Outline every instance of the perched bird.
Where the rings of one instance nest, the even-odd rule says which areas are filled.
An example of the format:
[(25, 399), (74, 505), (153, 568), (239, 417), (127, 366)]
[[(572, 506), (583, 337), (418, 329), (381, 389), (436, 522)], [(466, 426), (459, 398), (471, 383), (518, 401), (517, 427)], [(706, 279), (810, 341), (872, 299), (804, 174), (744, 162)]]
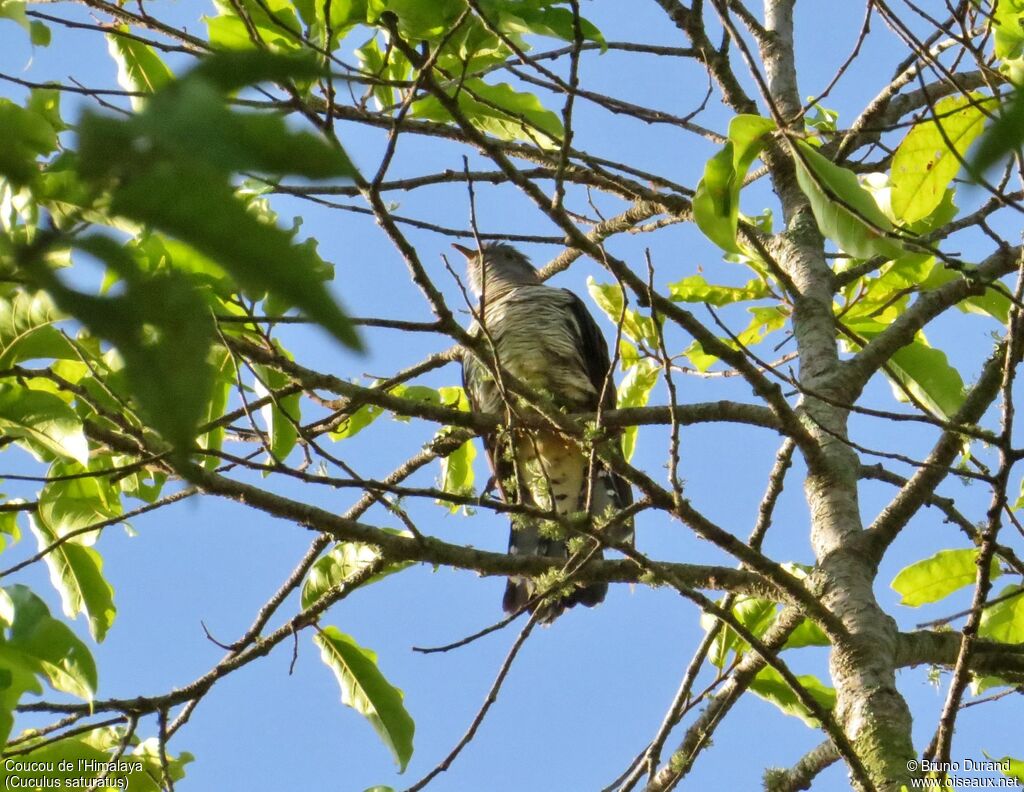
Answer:
[[(528, 259), (509, 244), (484, 245), (482, 252), (453, 244), (467, 259), (470, 286), (481, 305), (470, 333), (489, 340), (501, 369), (570, 412), (595, 412), (599, 405), (613, 410), (616, 397), (607, 345), (596, 323), (580, 298), (570, 291), (544, 285)], [(592, 518), (606, 518), (590, 524), (599, 529), (607, 517), (633, 502), (630, 484), (596, 460), (591, 486), (589, 457), (577, 445), (553, 430), (514, 428), (484, 435), (483, 441), (501, 496), (506, 502), (528, 504), (563, 515), (577, 514), (588, 508)], [(568, 538), (554, 523), (513, 518), (508, 553), (568, 558)], [(463, 359), (463, 385), (473, 410), (506, 415), (506, 390), (484, 363), (468, 352)], [(606, 582), (575, 586), (572, 591), (543, 606), (541, 621), (550, 622), (567, 608), (579, 603), (591, 607), (603, 601), (607, 591)], [(536, 591), (530, 579), (514, 577), (507, 582), (503, 603), (505, 612), (513, 612), (527, 603)], [(632, 542), (632, 524), (628, 521), (611, 531), (610, 539)]]

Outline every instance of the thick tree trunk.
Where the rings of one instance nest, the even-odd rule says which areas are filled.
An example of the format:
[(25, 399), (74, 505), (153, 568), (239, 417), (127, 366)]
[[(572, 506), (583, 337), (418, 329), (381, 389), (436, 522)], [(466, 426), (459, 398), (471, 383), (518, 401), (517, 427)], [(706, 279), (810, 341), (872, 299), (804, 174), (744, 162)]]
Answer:
[[(801, 415), (823, 450), (820, 464), (810, 468), (803, 487), (811, 515), (810, 538), (819, 567), (813, 581), (824, 605), (840, 617), (850, 634), (847, 643), (832, 647), (829, 670), (837, 693), (836, 720), (850, 739), (877, 789), (896, 792), (908, 781), (907, 762), (916, 756), (911, 737), (911, 713), (895, 685), (897, 626), (877, 603), (872, 589), (877, 567), (859, 547), (864, 535), (858, 500), (859, 458), (846, 442), (848, 411), (835, 405), (849, 402), (852, 396), (839, 355), (837, 331), (833, 313), (833, 276), (824, 256), (824, 245), (807, 200), (797, 185), (791, 158), (781, 145), (768, 158), (775, 189), (783, 206), (786, 229), (774, 239), (769, 249), (795, 285), (793, 325), (800, 356)], [(765, 0), (766, 39), (760, 45), (772, 103), (781, 120), (798, 117), (800, 106), (793, 52), (792, 0)]]

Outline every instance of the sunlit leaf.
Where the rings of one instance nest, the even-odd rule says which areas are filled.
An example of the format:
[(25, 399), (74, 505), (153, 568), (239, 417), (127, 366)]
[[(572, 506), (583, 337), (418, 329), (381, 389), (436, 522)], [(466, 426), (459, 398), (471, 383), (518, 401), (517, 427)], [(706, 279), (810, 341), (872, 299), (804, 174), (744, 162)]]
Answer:
[(905, 223), (912, 223), (929, 215), (941, 202), (949, 185), (962, 166), (968, 147), (981, 132), (986, 116), (983, 108), (993, 109), (996, 101), (976, 93), (965, 96), (954, 96), (945, 98), (935, 103), (934, 115), (916, 124), (900, 144), (893, 158), (891, 170), (891, 204), (894, 215)]
[[(90, 471), (78, 463), (59, 461), (50, 467), (51, 481), (46, 484), (40, 493), (38, 511), (42, 518), (58, 536), (64, 536), (72, 531), (120, 516), (122, 508), (118, 492), (100, 469), (94, 470), (95, 475), (81, 475)], [(91, 532), (84, 535), (78, 535), (73, 540), (80, 544), (93, 544), (97, 535)]]
[(1024, 642), (1024, 586), (1010, 585), (1003, 588), (995, 598), (1003, 600), (984, 609), (978, 631), (979, 636), (1004, 643), (1017, 644)]
[[(71, 542), (64, 542), (49, 552), (44, 558), (50, 573), (51, 582), (61, 597), (64, 613), (70, 618), (75, 618), (80, 612), (87, 615), (90, 631), (96, 641), (102, 641), (115, 618), (116, 610), (113, 601), (113, 590), (102, 574), (102, 559), (94, 549)], [(30, 516), (30, 524), (37, 539), (40, 550), (46, 549), (58, 541), (59, 535), (38, 515)]]
[(880, 254), (894, 259), (902, 250), (901, 243), (883, 234), (893, 229), (893, 225), (879, 207), (871, 193), (859, 183), (854, 173), (831, 162), (806, 143), (796, 142), (798, 150), (796, 174), (801, 188), (808, 198), (820, 231), (826, 237), (836, 243), (843, 252), (858, 258), (870, 258)]
[[(449, 455), (440, 459), (441, 469), (439, 488), (444, 492), (463, 497), (474, 495), (474, 478), (473, 461), (476, 455), (475, 445), (470, 439)], [(440, 500), (436, 501), (453, 513), (464, 507), (461, 504)]]
[[(342, 583), (377, 559), (380, 551), (371, 545), (355, 542), (341, 542), (336, 545), (326, 554), (317, 560), (311, 568), (303, 585), (301, 597), (301, 606), (304, 610), (309, 607), (330, 589)], [(363, 585), (378, 581), (409, 566), (412, 562), (403, 562), (387, 566), (378, 573), (369, 578)]]
[[(783, 713), (800, 718), (809, 728), (819, 728), (820, 724), (776, 670), (770, 667), (764, 667), (757, 675), (751, 683), (749, 688), (754, 694), (778, 707)], [(836, 694), (834, 689), (825, 685), (814, 675), (801, 675), (796, 677), (801, 686), (827, 711), (835, 706)]]
[(30, 446), (85, 464), (88, 458), (88, 443), (84, 434), (81, 419), (61, 398), (49, 393), (0, 382), (0, 437), (5, 436), (25, 439)]
[(53, 358), (75, 358), (73, 347), (54, 325), (64, 317), (57, 311), (48, 295), (42, 291), (33, 293), (18, 291), (9, 298), (0, 299), (0, 368), (7, 368), (25, 360)]
[[(979, 551), (975, 548), (943, 550), (928, 558), (911, 564), (900, 571), (891, 583), (891, 587), (901, 595), (901, 604), (912, 607), (940, 600), (963, 587), (974, 583), (977, 576), (977, 559)], [(994, 580), (1001, 574), (998, 561), (993, 557), (990, 570), (990, 578)]]
[[(545, 147), (552, 147), (559, 144), (563, 133), (561, 120), (557, 114), (545, 108), (536, 95), (516, 90), (506, 83), (492, 85), (475, 78), (459, 84), (457, 101), (461, 113), (478, 128), (503, 140), (527, 140)], [(413, 103), (412, 114), (417, 117), (444, 122), (452, 121), (451, 115), (436, 97), (428, 96)]]
[(323, 661), (333, 672), (341, 688), (342, 702), (366, 717), (391, 752), (401, 771), (404, 771), (413, 753), (413, 737), (415, 725), (404, 706), (402, 691), (391, 685), (379, 670), (375, 653), (358, 645), (352, 637), (342, 633), (335, 627), (329, 626), (318, 631), (314, 639), (320, 649)]
[(771, 120), (753, 115), (740, 115), (733, 118), (729, 125), (728, 140), (724, 148), (707, 162), (703, 175), (693, 199), (694, 220), (703, 233), (725, 251), (739, 254), (741, 250), (736, 240), (739, 211), (739, 198), (744, 179), (749, 168), (766, 144), (766, 134), (776, 127)]
[[(618, 388), (616, 406), (620, 408), (642, 407), (647, 405), (650, 395), (662, 372), (662, 367), (657, 361), (650, 358), (643, 358), (630, 369)], [(621, 438), (621, 446), (623, 455), (626, 461), (630, 461), (635, 450), (638, 430), (638, 426), (628, 426), (623, 430)]]
[(595, 302), (605, 313), (613, 324), (618, 326), (621, 320), (623, 333), (635, 342), (642, 342), (656, 349), (659, 344), (657, 327), (653, 319), (631, 308), (627, 308), (623, 312), (623, 291), (617, 284), (599, 284), (592, 277), (588, 277), (587, 284), (588, 291)]
[(4, 589), (14, 608), (14, 616), (7, 639), (0, 643), (0, 668), (11, 662), (22, 662), (46, 679), (55, 690), (66, 692), (86, 700), (91, 700), (98, 686), (96, 665), (90, 651), (66, 624), (52, 617), (44, 602), (23, 585), (15, 585)]
[[(108, 50), (118, 67), (118, 83), (124, 90), (135, 93), (152, 93), (173, 80), (173, 75), (151, 46), (116, 32), (106, 34)], [(144, 105), (145, 97), (131, 96), (132, 109), (138, 110)], [(121, 33), (128, 31), (127, 26), (120, 26), (115, 29)]]

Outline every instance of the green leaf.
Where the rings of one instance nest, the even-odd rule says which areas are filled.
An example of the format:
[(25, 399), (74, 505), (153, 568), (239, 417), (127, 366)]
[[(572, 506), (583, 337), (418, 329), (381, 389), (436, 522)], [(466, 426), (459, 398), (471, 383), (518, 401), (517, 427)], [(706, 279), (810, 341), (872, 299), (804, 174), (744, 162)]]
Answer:
[(1008, 585), (1001, 590), (996, 598), (1010, 597), (989, 607), (983, 611), (978, 633), (980, 637), (987, 638), (1005, 643), (1018, 644), (1024, 642), (1024, 587), (1016, 585)]
[(53, 358), (58, 359), (77, 359), (71, 344), (54, 325), (63, 318), (55, 308), (48, 294), (41, 291), (33, 293), (19, 291), (8, 298), (0, 299), (0, 368), (8, 368), (25, 360)]
[[(662, 372), (662, 368), (658, 362), (650, 358), (643, 358), (630, 369), (618, 388), (616, 406), (621, 409), (633, 407), (642, 407), (647, 405), (650, 395)], [(635, 450), (639, 426), (629, 426), (622, 432), (621, 441), (622, 452), (626, 462), (630, 461)]]
[(125, 279), (126, 291), (122, 296), (102, 297), (82, 293), (65, 286), (45, 267), (37, 267), (34, 271), (63, 310), (79, 319), (96, 335), (113, 343), (124, 359), (131, 389), (153, 427), (172, 445), (181, 452), (195, 443), (196, 430), (210, 396), (214, 372), (207, 358), (214, 336), (213, 319), (193, 284), (181, 273), (168, 271), (152, 277), (143, 277), (129, 252), (107, 237), (92, 236), (75, 240), (76, 247), (98, 257)]
[[(173, 80), (173, 74), (151, 47), (134, 39), (120, 34), (128, 31), (128, 27), (124, 25), (114, 27), (119, 33), (106, 33), (108, 50), (118, 67), (118, 83), (125, 91), (151, 94)], [(137, 111), (144, 107), (145, 97), (131, 96), (132, 107)]]
[(16, 186), (31, 183), (40, 174), (36, 159), (41, 155), (48, 155), (57, 149), (57, 137), (55, 129), (38, 113), (21, 107), (6, 99), (0, 99), (0, 140), (5, 141), (0, 148), (0, 175), (9, 178)]
[(402, 691), (391, 685), (379, 670), (375, 653), (358, 645), (352, 637), (341, 633), (336, 627), (330, 626), (318, 631), (313, 640), (320, 648), (323, 661), (333, 672), (341, 688), (342, 702), (366, 717), (391, 752), (401, 771), (404, 771), (412, 755), (415, 724), (404, 707)]
[[(1002, 757), (998, 761), (1002, 764), (1007, 765), (1007, 770), (1001, 770), (1004, 776), (1014, 779), (1024, 785), (1024, 760), (1019, 759), (1015, 759), (1007, 755)], [(989, 754), (985, 754), (987, 758)]]
[[(800, 718), (810, 728), (820, 728), (820, 723), (800, 700), (777, 671), (770, 667), (765, 667), (757, 675), (751, 683), (749, 688), (754, 694), (778, 707), (783, 713)], [(825, 685), (814, 675), (801, 675), (796, 677), (801, 686), (826, 710), (833, 709), (836, 699), (835, 689)]]
[[(930, 346), (920, 332), (914, 341), (900, 348), (889, 360), (886, 376), (896, 381), (927, 407), (948, 420), (959, 410), (965, 396), (965, 386), (959, 373), (949, 362), (945, 353)], [(847, 325), (851, 330), (868, 341), (881, 333), (885, 326), (874, 322), (858, 322)], [(897, 399), (905, 401), (906, 397), (898, 387), (894, 386), (893, 390)]]
[[(439, 486), (442, 491), (459, 496), (472, 496), (474, 492), (474, 478), (473, 461), (476, 455), (475, 446), (471, 440), (468, 440), (452, 453), (440, 459), (441, 471)], [(460, 504), (454, 503), (439, 499), (437, 503), (449, 509), (452, 514), (464, 507)]]
[[(911, 607), (918, 607), (923, 604), (939, 601), (959, 589), (974, 583), (976, 579), (978, 550), (974, 548), (942, 550), (930, 557), (909, 565), (900, 571), (890, 584), (893, 589), (901, 595), (901, 604)], [(990, 569), (990, 578), (994, 580), (1001, 574), (998, 560), (993, 557)]]
[[(71, 619), (84, 612), (88, 617), (90, 631), (96, 641), (102, 641), (113, 622), (116, 612), (113, 600), (113, 590), (102, 574), (102, 559), (94, 549), (71, 542), (65, 542), (48, 553), (44, 558), (50, 573), (51, 582), (61, 597), (64, 613)], [(30, 516), (30, 524), (38, 542), (39, 549), (43, 550), (56, 542), (59, 537), (40, 514)]]
[[(769, 600), (742, 595), (735, 598), (731, 611), (736, 620), (758, 638), (762, 635), (776, 618), (777, 605)], [(707, 657), (710, 662), (720, 668), (726, 666), (730, 651), (735, 651), (737, 656), (746, 652), (749, 646), (731, 626), (722, 625)], [(701, 615), (701, 625), (707, 632), (718, 621), (713, 615), (705, 613)]]
[(9, 19), (17, 24), (27, 32), (29, 29), (29, 22), (25, 11), (26, 3), (19, 0), (0, 0), (0, 19)]
[[(489, 19), (500, 19), (499, 26), (503, 33), (529, 33), (556, 38), (571, 42), (575, 40), (573, 12), (569, 9), (550, 5), (532, 5), (524, 3), (491, 2), (481, 3), (482, 7), (492, 7), (496, 13), (487, 15)], [(580, 31), (583, 39), (593, 41), (601, 45), (603, 51), (607, 49), (604, 37), (596, 26), (581, 16), (579, 20)]]
[[(491, 85), (474, 77), (459, 84), (457, 99), (460, 112), (478, 128), (502, 140), (523, 140), (550, 148), (559, 145), (564, 131), (559, 115), (543, 107), (538, 97), (529, 93), (518, 91), (506, 83)], [(430, 96), (414, 102), (411, 109), (412, 116), (442, 122), (452, 122), (452, 117), (436, 97)]]
[(115, 213), (143, 222), (180, 239), (224, 266), (243, 288), (274, 293), (296, 306), (349, 347), (360, 349), (361, 343), (351, 323), (334, 301), (324, 285), (316, 276), (318, 263), (306, 248), (293, 245), (289, 234), (254, 217), (236, 200), (230, 186), (211, 171), (182, 163), (178, 168), (165, 163), (123, 185), (115, 194), (111, 208)]
[(367, 404), (360, 407), (352, 413), (342, 419), (337, 428), (329, 433), (330, 438), (335, 441), (353, 437), (369, 425), (384, 412), (383, 408), (376, 405)]
[[(40, 492), (38, 510), (39, 514), (58, 536), (64, 536), (71, 531), (120, 516), (123, 512), (118, 491), (98, 466), (91, 471), (77, 462), (56, 461), (50, 468), (49, 475), (51, 479)], [(96, 539), (98, 534), (92, 532), (74, 537), (73, 541), (90, 546)], [(94, 472), (94, 476), (80, 476), (88, 472)], [(72, 475), (80, 477), (65, 478)]]
[(652, 318), (644, 315), (633, 309), (627, 308), (623, 313), (623, 291), (617, 284), (598, 284), (592, 276), (588, 276), (587, 285), (588, 291), (595, 302), (605, 313), (614, 325), (618, 326), (621, 320), (623, 333), (635, 342), (642, 342), (651, 347), (658, 347), (659, 339), (656, 324)]
[(1005, 100), (995, 121), (983, 135), (969, 163), (969, 169), (974, 180), (978, 181), (987, 169), (1015, 151), (1019, 150), (1024, 140), (1024, 94), (1019, 86), (1013, 92), (1009, 99)]
[(804, 619), (790, 634), (784, 645), (783, 649), (792, 649), (810, 646), (829, 646), (830, 642), (827, 636), (821, 628), (816, 624), (808, 619)]
[(968, 148), (981, 131), (986, 117), (983, 108), (993, 108), (996, 100), (974, 93), (967, 96), (952, 96), (938, 101), (934, 107), (934, 116), (915, 125), (900, 144), (893, 158), (891, 170), (891, 206), (895, 217), (906, 223), (912, 223), (929, 215), (942, 201), (948, 187), (960, 169)]
[(50, 28), (44, 23), (33, 19), (30, 23), (30, 41), (35, 46), (47, 47), (51, 42), (52, 36)]
[(367, 21), (376, 22), (384, 12), (389, 11), (397, 16), (399, 29), (403, 35), (412, 40), (430, 40), (438, 38), (448, 31), (465, 7), (460, 0), (432, 0), (428, 3), (421, 0), (371, 0), (368, 4)]
[(821, 233), (837, 244), (842, 251), (857, 258), (870, 258), (878, 254), (895, 259), (903, 249), (899, 242), (886, 236), (882, 232), (892, 231), (893, 225), (880, 208), (871, 193), (862, 186), (853, 172), (836, 165), (817, 152), (812, 146), (799, 141), (795, 143), (801, 156), (796, 157), (796, 174), (800, 187), (807, 196)]
[[(276, 397), (261, 409), (261, 415), (269, 430), (270, 440), (270, 453), (275, 460), (284, 461), (296, 445), (298, 438), (297, 426), (301, 418), (301, 393), (294, 393), (289, 395)], [(276, 369), (266, 366), (254, 366), (259, 376), (254, 385), (256, 393), (261, 398), (268, 395), (271, 390), (279, 390), (292, 383), (289, 377)], [(290, 360), (290, 355), (279, 349), (279, 353), (286, 355)]]
[(46, 678), (51, 687), (86, 700), (92, 700), (98, 685), (97, 668), (89, 649), (66, 624), (52, 617), (45, 603), (25, 586), (15, 585), (3, 590), (14, 606), (14, 616), (7, 639), (0, 643), (0, 668), (12, 663), (23, 663)]
[[(357, 542), (343, 542), (337, 544), (326, 554), (317, 560), (311, 568), (303, 585), (301, 596), (301, 608), (307, 609), (329, 590), (340, 584), (379, 558), (379, 551), (373, 546)], [(386, 567), (363, 583), (367, 585), (410, 566), (412, 562), (400, 562)]]
[(738, 224), (740, 191), (747, 171), (766, 144), (766, 134), (775, 128), (774, 122), (756, 115), (738, 115), (730, 122), (727, 142), (724, 148), (707, 162), (702, 180), (698, 185), (693, 201), (694, 220), (703, 233), (725, 251), (731, 253), (742, 252), (736, 240)]
[(50, 393), (4, 383), (0, 387), (0, 436), (24, 438), (32, 449), (42, 449), (62, 457), (73, 459), (85, 464), (88, 458), (88, 443), (84, 434), (81, 420), (72, 409), (60, 398)]
[(1024, 0), (1000, 0), (991, 4), (994, 8), (990, 19), (994, 42), (994, 52), (997, 58), (1004, 60), (1011, 60), (1020, 58), (1024, 53), (1024, 26), (1021, 21), (1024, 16)]
[(693, 275), (669, 285), (670, 299), (683, 302), (697, 302), (712, 305), (716, 307), (745, 301), (765, 298), (770, 295), (768, 288), (763, 280), (753, 279), (742, 287), (736, 287), (708, 284), (702, 275)]

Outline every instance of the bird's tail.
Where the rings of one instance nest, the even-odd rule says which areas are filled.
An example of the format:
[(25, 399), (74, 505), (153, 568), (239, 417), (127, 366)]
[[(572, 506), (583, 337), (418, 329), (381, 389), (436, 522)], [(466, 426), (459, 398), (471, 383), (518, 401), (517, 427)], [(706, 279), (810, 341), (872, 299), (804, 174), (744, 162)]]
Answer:
[[(546, 598), (531, 605), (530, 612), (539, 611), (538, 622), (545, 624), (551, 623), (567, 609), (578, 604), (593, 608), (604, 600), (608, 589), (607, 583), (593, 583), (586, 585), (575, 585), (569, 593), (557, 598)], [(521, 526), (511, 531), (509, 549), (510, 555), (537, 555), (561, 558), (568, 558), (568, 547), (563, 539), (547, 539), (540, 536), (538, 530), (532, 526)], [(522, 609), (539, 593), (535, 581), (522, 577), (509, 577), (503, 599), (503, 610), (507, 613), (513, 613)], [(591, 558), (598, 559), (603, 558), (603, 553), (598, 549)]]

